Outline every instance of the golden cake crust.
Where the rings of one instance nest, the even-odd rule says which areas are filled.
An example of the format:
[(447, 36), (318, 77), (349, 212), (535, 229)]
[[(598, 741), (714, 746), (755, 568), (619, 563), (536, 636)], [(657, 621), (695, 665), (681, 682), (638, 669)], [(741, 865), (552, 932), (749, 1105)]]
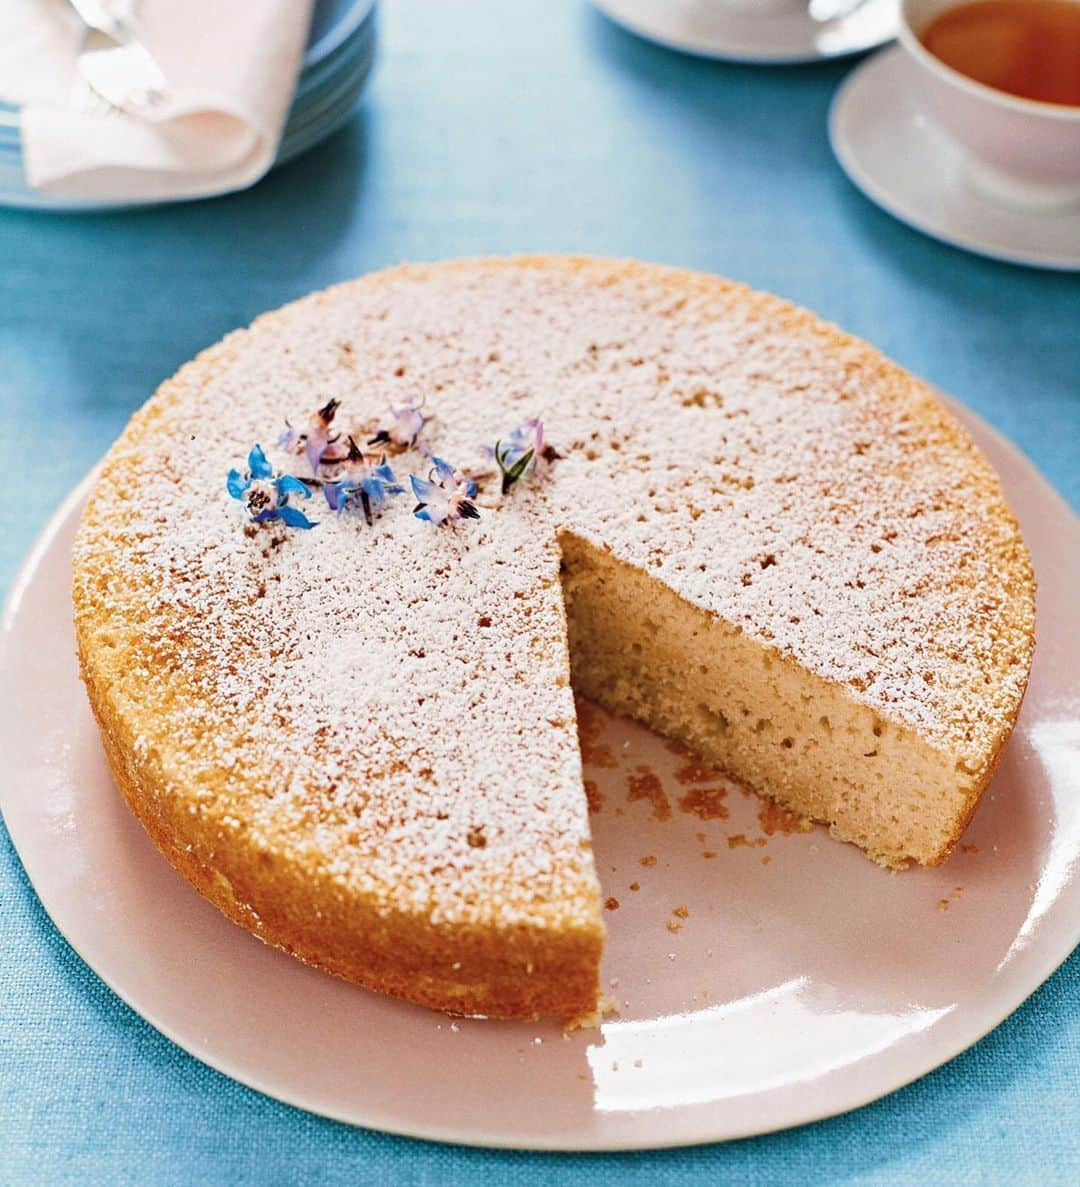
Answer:
[[(990, 778), (1020, 708), (1034, 642), (1034, 577), (1016, 524), (989, 464), (926, 388), (871, 348), (787, 303), (707, 275), (629, 262), (536, 256), (397, 268), (301, 300), (214, 345), (162, 386), (108, 454), (76, 542), (74, 598), (80, 665), (111, 766), (127, 802), (170, 862), (232, 920), (309, 962), (377, 990), (441, 1009), (506, 1017), (582, 1014), (595, 1005), (603, 930), (577, 751), (559, 576), (559, 533), (568, 533), (661, 581), (691, 605), (919, 738), (963, 772), (962, 801), (934, 852), (909, 854), (929, 864), (948, 856)], [(359, 425), (371, 425), (390, 400), (427, 395), (434, 449), (465, 469), (478, 462), (477, 445), (538, 414), (564, 456), (548, 479), (503, 500), (484, 489), (480, 524), (437, 530), (394, 508), (368, 529), (313, 511), (320, 528), (305, 534), (246, 529), (221, 487), (255, 439), (269, 447), (283, 419), (303, 416), (331, 395)]]

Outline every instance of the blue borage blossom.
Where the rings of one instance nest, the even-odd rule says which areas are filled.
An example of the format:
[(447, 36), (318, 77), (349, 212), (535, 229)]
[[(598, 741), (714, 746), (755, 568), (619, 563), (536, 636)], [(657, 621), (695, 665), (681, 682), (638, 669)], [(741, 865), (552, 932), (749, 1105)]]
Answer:
[(385, 458), (363, 453), (350, 435), (348, 439), (348, 453), (341, 465), (338, 478), (324, 483), (323, 492), (328, 505), (334, 512), (342, 513), (359, 505), (369, 526), (373, 523), (374, 516), (380, 513), (389, 495), (401, 494), (405, 489), (397, 482), (391, 467), (386, 463)]
[(296, 428), (287, 422), (278, 440), (278, 447), (286, 452), (305, 455), (312, 470), (312, 474), (317, 477), (321, 465), (341, 461), (343, 454), (337, 446), (341, 436), (332, 431), (331, 427), (340, 404), (337, 399), (331, 399), (311, 416), (307, 428)]
[(421, 410), (421, 404), (411, 401), (398, 404), (391, 404), (389, 408), (389, 418), (368, 441), (368, 445), (392, 446), (401, 449), (406, 449), (416, 444), (424, 425), (428, 418)]
[(234, 468), (228, 472), (227, 489), (230, 496), (242, 502), (251, 521), (258, 524), (279, 520), (292, 528), (307, 529), (317, 526), (298, 509), (288, 504), (289, 496), (295, 494), (307, 498), (311, 498), (311, 491), (302, 481), (289, 474), (276, 476), (260, 445), (255, 444), (248, 455), (248, 469), (245, 475)]
[(487, 451), (494, 459), (502, 476), (501, 491), (504, 496), (522, 479), (530, 474), (539, 473), (561, 456), (553, 447), (545, 443), (543, 425), (539, 418), (531, 418), (515, 428)]
[(432, 457), (433, 467), (427, 481), (412, 475), (410, 481), (417, 503), (413, 514), (418, 518), (429, 522), (436, 526), (465, 519), (480, 519), (480, 514), (472, 500), (477, 492), (477, 483), (471, 476), (459, 474), (449, 463), (439, 457)]

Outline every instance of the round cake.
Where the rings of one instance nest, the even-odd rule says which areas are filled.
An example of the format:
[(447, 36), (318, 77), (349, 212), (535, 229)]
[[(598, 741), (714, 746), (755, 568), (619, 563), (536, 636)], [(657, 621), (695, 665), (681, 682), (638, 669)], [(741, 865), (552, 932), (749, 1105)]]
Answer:
[(159, 389), (109, 453), (84, 513), (74, 555), (74, 608), (81, 669), (115, 778), (129, 805), (170, 862), (231, 919), (304, 960), (366, 986), (448, 1011), (504, 1017), (581, 1016), (596, 1008), (604, 932), (577, 738), (574, 691), (641, 720), (888, 866), (944, 861), (976, 807), (1019, 712), (1034, 646), (1034, 582), (1028, 555), (994, 473), (965, 433), (922, 384), (868, 346), (782, 301), (711, 276), (629, 262), (545, 257), (400, 267), (316, 294), (262, 318), (203, 353)]

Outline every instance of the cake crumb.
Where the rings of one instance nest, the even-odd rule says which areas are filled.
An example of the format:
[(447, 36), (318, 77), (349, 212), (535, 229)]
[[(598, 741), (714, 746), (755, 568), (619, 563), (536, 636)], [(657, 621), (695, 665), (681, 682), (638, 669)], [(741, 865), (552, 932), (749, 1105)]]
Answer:
[(680, 931), (683, 925), (676, 920), (669, 920), (666, 925), (668, 930), (673, 933)]
[(727, 818), (729, 814), (727, 806), (723, 802), (727, 793), (725, 788), (721, 787), (706, 788), (696, 787), (678, 800), (678, 807), (685, 812), (692, 813), (704, 821)]
[(605, 901), (604, 905), (606, 910), (615, 910), (619, 908), (619, 900), (613, 896), (609, 896)]
[(640, 863), (643, 867), (650, 868), (656, 866), (658, 858), (654, 855), (646, 855), (640, 859)]
[(583, 784), (586, 797), (588, 810), (590, 814), (596, 814), (602, 809), (605, 799), (604, 795), (599, 790), (597, 782), (593, 780), (585, 779)]
[(714, 859), (717, 855), (716, 851), (707, 850), (703, 852), (703, 858), (707, 860)]
[(614, 753), (610, 746), (601, 741), (605, 728), (605, 722), (601, 710), (590, 702), (577, 697), (576, 705), (579, 745), (583, 764), (606, 769), (616, 768), (618, 764)]
[(672, 913), (676, 916), (682, 919), (685, 919), (689, 917), (689, 910), (687, 906), (683, 905), (679, 905), (674, 908)]
[(761, 858), (761, 864), (766, 867), (772, 860), (771, 856), (766, 855)]
[(654, 819), (661, 822), (670, 819), (672, 812), (667, 795), (659, 778), (654, 771), (644, 766), (638, 766), (636, 775), (631, 775), (627, 777), (628, 793), (628, 803), (644, 799), (649, 801)]
[(759, 824), (766, 835), (771, 836), (778, 832), (787, 835), (802, 832), (810, 832), (813, 826), (812, 821), (793, 812), (773, 800), (766, 799), (761, 802), (758, 813)]
[(618, 1001), (609, 994), (601, 994), (595, 1007), (566, 1021), (563, 1026), (564, 1034), (581, 1029), (591, 1029), (598, 1028), (606, 1016), (618, 1014)]
[(968, 843), (961, 843), (959, 847), (960, 851), (966, 854), (977, 855), (980, 851), (978, 844)]
[(629, 891), (636, 892), (640, 890), (640, 883), (634, 880), (629, 886)]
[(939, 911), (946, 911), (949, 907), (949, 901), (947, 898), (943, 898), (938, 901), (938, 907)]
[(675, 779), (683, 785), (715, 782), (723, 778), (723, 774), (719, 769), (700, 760), (693, 760), (685, 765), (675, 772)]
[(738, 847), (759, 848), (766, 846), (768, 842), (766, 838), (762, 837), (755, 838), (752, 840), (742, 833), (727, 836), (727, 843), (730, 850)]

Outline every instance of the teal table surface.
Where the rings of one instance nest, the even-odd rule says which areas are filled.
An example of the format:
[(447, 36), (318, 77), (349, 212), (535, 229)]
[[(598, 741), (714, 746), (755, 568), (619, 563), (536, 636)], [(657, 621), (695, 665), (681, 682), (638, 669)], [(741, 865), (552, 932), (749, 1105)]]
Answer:
[[(0, 584), (6, 590), (31, 542), (67, 489), (92, 465), (155, 386), (197, 350), (259, 313), (315, 288), (400, 260), (498, 252), (563, 251), (632, 256), (716, 271), (792, 298), (860, 335), (975, 409), (1022, 448), (1074, 506), (1080, 505), (1080, 278), (993, 263), (940, 245), (893, 221), (852, 189), (831, 158), (825, 131), (827, 104), (850, 64), (758, 69), (693, 60), (638, 41), (574, 1), (392, 0), (381, 11), (381, 55), (369, 92), (352, 122), (329, 142), (239, 196), (148, 211), (75, 217), (0, 211)], [(0, 834), (0, 1183), (641, 1183), (1076, 1183), (1080, 1176), (1080, 957), (1075, 956), (1006, 1022), (958, 1059), (890, 1097), (849, 1115), (783, 1134), (696, 1149), (625, 1155), (550, 1155), (458, 1149), (351, 1129), (276, 1103), (221, 1076), (187, 1056), (122, 1004), (71, 951), (39, 906), (5, 833)]]

